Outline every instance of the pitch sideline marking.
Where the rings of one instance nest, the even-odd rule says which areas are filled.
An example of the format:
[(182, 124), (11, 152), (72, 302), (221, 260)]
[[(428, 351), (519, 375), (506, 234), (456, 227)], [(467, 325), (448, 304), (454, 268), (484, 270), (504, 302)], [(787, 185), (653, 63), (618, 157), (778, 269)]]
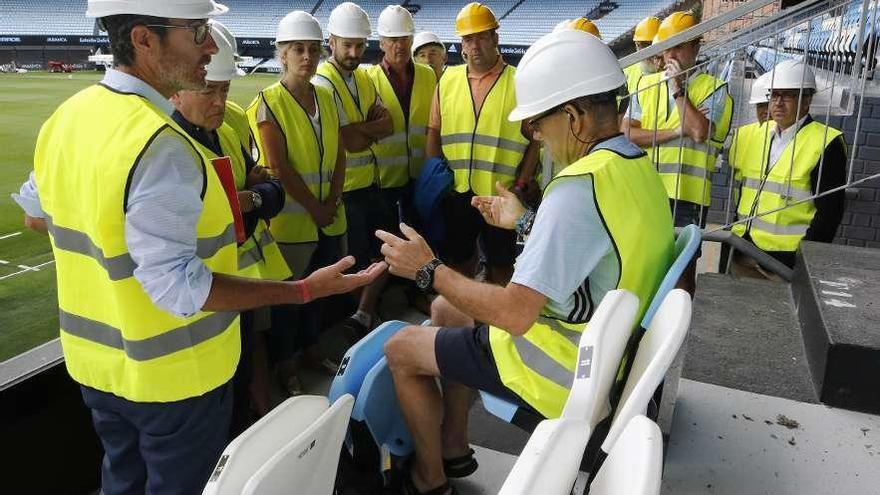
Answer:
[(55, 260), (51, 260), (49, 261), (32, 267), (28, 267), (25, 269), (0, 277), (0, 280), (4, 280), (23, 273), (33, 271), (39, 271), (39, 268), (55, 262)]
[(18, 232), (16, 232), (0, 236), (0, 240), (2, 240), (20, 235), (22, 232), (20, 231)]

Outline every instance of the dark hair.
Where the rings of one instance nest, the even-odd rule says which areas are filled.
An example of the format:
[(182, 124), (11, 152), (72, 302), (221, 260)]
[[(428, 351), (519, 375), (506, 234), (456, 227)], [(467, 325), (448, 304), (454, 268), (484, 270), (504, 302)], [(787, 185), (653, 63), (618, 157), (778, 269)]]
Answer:
[[(169, 24), (168, 18), (140, 15), (121, 14), (104, 17), (99, 19), (100, 27), (108, 33), (110, 50), (114, 57), (114, 65), (133, 66), (135, 56), (134, 49), (131, 39), (131, 33), (134, 27), (139, 25), (162, 24)], [(161, 27), (150, 27), (160, 38), (164, 40), (167, 30)]]
[(583, 96), (571, 100), (566, 104), (570, 104), (576, 108), (579, 113), (583, 113), (588, 112), (594, 119), (604, 115), (610, 118), (616, 118), (617, 112), (617, 98), (620, 94), (620, 90), (616, 89), (601, 93)]

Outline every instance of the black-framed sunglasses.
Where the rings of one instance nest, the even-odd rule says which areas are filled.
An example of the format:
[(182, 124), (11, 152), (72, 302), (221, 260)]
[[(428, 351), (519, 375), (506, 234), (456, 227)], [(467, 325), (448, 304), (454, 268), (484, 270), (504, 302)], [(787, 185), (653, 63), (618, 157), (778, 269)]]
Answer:
[(194, 36), (194, 42), (196, 45), (200, 45), (204, 43), (210, 31), (210, 26), (207, 22), (195, 25), (184, 25), (162, 24), (146, 24), (147, 27), (177, 28), (180, 29), (189, 29), (193, 30)]
[(540, 121), (552, 115), (561, 109), (563, 105), (558, 105), (550, 109), (527, 121), (527, 125), (532, 132), (539, 131)]

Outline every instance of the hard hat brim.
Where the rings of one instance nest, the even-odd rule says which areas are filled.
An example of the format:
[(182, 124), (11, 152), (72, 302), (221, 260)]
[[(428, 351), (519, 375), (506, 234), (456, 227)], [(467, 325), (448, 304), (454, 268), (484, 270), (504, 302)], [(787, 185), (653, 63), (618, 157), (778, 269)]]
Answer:
[(469, 29), (460, 30), (456, 29), (456, 36), (461, 37), (497, 29), (501, 26), (497, 22), (493, 23), (494, 24), (469, 28)]
[(89, 18), (98, 18), (121, 14), (136, 15), (141, 15), (182, 19), (199, 19), (213, 17), (225, 14), (229, 11), (229, 7), (211, 0), (209, 9), (193, 7), (186, 9), (174, 10), (176, 9), (163, 9), (161, 5), (145, 5), (145, 1), (136, 7), (123, 0), (105, 0), (96, 5), (90, 1), (85, 15)]

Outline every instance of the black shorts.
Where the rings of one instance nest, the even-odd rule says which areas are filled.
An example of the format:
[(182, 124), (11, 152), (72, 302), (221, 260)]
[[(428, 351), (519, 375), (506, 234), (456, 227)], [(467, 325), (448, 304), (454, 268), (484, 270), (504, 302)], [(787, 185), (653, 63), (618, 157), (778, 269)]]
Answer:
[(526, 402), (503, 384), (491, 352), (488, 326), (482, 325), (475, 327), (444, 327), (439, 330), (435, 338), (435, 356), (442, 378), (476, 389), (481, 390), (522, 406), (530, 408)]
[(348, 228), (347, 235), (348, 253), (355, 257), (356, 263), (352, 270), (356, 271), (366, 268), (371, 262), (381, 259), (380, 251), (381, 241), (374, 235), (377, 229), (385, 229), (387, 214), (378, 187), (371, 186), (365, 188), (343, 193), (343, 201), (345, 205)]
[(469, 261), (474, 255), (478, 239), (486, 258), (487, 265), (491, 267), (512, 267), (516, 256), (516, 233), (512, 230), (502, 229), (488, 225), (477, 210), (471, 204), (471, 199), (475, 195), (471, 192), (464, 193), (454, 193), (444, 199), (441, 206), (446, 227), (446, 237), (440, 250), (441, 258), (449, 264), (459, 264)]

